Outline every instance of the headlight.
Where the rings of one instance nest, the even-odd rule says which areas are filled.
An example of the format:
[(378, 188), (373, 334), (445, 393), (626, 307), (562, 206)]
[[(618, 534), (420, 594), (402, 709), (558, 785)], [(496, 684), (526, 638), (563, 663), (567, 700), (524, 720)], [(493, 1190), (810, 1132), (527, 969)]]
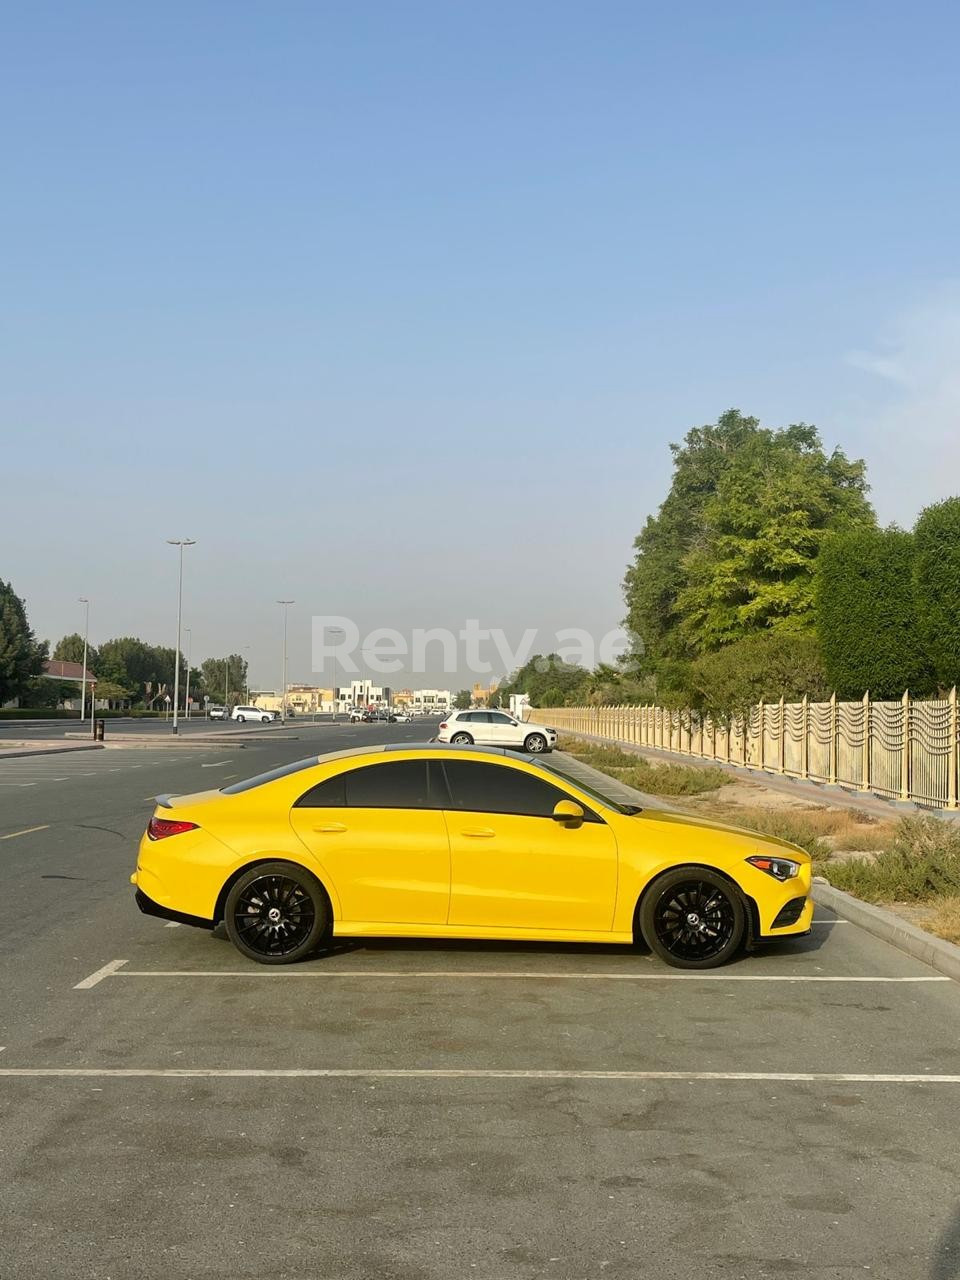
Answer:
[(746, 861), (753, 866), (780, 881), (784, 881), (795, 877), (799, 874), (800, 866), (797, 862), (787, 859), (760, 855), (747, 858)]

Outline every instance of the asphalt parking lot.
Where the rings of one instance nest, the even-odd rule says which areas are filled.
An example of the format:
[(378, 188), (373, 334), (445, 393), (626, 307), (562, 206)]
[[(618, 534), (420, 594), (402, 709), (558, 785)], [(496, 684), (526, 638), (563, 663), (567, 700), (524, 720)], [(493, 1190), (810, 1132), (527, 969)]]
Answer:
[(189, 790), (335, 746), (425, 737), (423, 725), (304, 728), (298, 736), (219, 753), (139, 750), (0, 762), (0, 853), (7, 890), (0, 944), (5, 973), (0, 1023), (0, 1278), (332, 1280), (574, 1277), (874, 1277), (940, 1280), (960, 1276), (960, 986), (823, 911), (811, 935), (706, 975), (682, 974), (631, 948), (376, 941), (338, 944), (332, 953), (288, 970), (252, 965), (218, 937), (138, 915), (127, 880), (153, 793)]

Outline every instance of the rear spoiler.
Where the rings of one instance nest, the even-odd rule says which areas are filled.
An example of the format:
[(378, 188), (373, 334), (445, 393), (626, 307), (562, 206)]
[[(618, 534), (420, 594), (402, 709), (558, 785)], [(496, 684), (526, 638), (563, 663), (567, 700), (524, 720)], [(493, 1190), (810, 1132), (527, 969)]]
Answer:
[(157, 807), (174, 808), (172, 795), (164, 794), (154, 797)]

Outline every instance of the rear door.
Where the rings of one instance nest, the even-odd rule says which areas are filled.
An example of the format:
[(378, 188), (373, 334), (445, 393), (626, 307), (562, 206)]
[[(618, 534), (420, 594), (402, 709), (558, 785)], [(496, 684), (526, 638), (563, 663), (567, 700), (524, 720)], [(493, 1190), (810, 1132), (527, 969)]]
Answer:
[(574, 797), (535, 774), (513, 765), (466, 760), (435, 761), (431, 767), (443, 773), (449, 793), (446, 816), (451, 852), (450, 925), (539, 930), (608, 931), (612, 928), (618, 875), (616, 839), (608, 826), (585, 806), (586, 820), (577, 828), (567, 827), (551, 818), (556, 802)]
[(328, 779), (301, 796), (289, 815), (294, 831), (319, 862), (339, 900), (343, 922), (405, 924), (445, 924), (448, 915), (450, 876), (449, 842), (439, 800), (431, 797), (426, 759), (372, 763)]

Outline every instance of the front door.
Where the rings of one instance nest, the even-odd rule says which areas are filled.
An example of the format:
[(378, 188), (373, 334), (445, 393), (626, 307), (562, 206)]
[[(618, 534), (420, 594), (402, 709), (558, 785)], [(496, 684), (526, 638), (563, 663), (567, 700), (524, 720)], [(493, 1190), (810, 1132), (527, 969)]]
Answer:
[(291, 822), (298, 837), (315, 856), (341, 905), (341, 923), (445, 924), (449, 910), (450, 854), (445, 822), (439, 805), (431, 806), (426, 760), (406, 760), (365, 765), (322, 782), (305, 794), (291, 810)]
[(576, 797), (531, 772), (513, 764), (444, 760), (434, 766), (444, 774), (449, 794), (446, 816), (451, 852), (450, 925), (544, 930), (609, 931), (612, 927), (617, 887), (617, 846), (611, 829), (590, 810), (581, 826), (572, 829), (551, 818), (556, 802)]

